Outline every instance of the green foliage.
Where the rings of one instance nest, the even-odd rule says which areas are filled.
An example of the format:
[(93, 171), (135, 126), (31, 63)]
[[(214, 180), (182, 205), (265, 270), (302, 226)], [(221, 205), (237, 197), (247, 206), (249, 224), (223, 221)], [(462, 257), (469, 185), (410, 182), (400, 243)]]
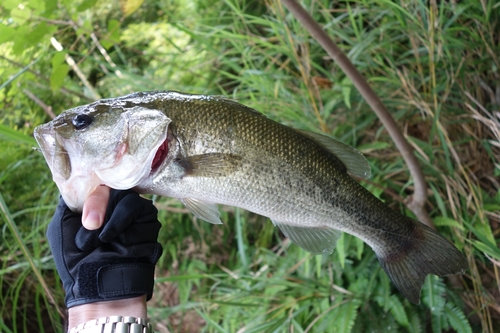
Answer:
[[(439, 231), (467, 254), (471, 265), (468, 275), (452, 285), (451, 281), (428, 277), (422, 292), (422, 305), (412, 305), (397, 292), (381, 268), (373, 252), (358, 239), (344, 234), (333, 256), (314, 256), (289, 243), (266, 219), (241, 210), (223, 207), (224, 226), (214, 226), (192, 218), (177, 201), (155, 197), (163, 224), (160, 238), (165, 250), (160, 262), (154, 298), (149, 307), (150, 317), (173, 332), (421, 332), (425, 331), (492, 332), (500, 328), (492, 319), (492, 309), (498, 309), (498, 301), (492, 297), (500, 281), (491, 260), (499, 260), (498, 228), (500, 157), (496, 92), (500, 49), (496, 41), (500, 18), (496, 1), (478, 2), (391, 1), (383, 0), (347, 1), (307, 0), (303, 4), (372, 85), (397, 120), (415, 150), (430, 188), (429, 211)], [(347, 77), (278, 1), (143, 1), (130, 1), (4, 0), (0, 5), (0, 161), (0, 192), (2, 215), (0, 250), (0, 332), (62, 332), (60, 308), (63, 296), (44, 234), (59, 195), (41, 154), (34, 150), (33, 128), (68, 108), (102, 97), (114, 97), (135, 91), (164, 89), (229, 96), (286, 125), (326, 133), (360, 149), (368, 158), (374, 176), (362, 184), (393, 208), (407, 211), (402, 203), (414, 187), (405, 165), (388, 136)]]
[(462, 310), (449, 303), (445, 298), (446, 288), (440, 279), (436, 277), (428, 277), (423, 289), (423, 301), (429, 308), (431, 312), (431, 320), (433, 332), (442, 332), (450, 329), (450, 325), (456, 332), (472, 332), (471, 326)]

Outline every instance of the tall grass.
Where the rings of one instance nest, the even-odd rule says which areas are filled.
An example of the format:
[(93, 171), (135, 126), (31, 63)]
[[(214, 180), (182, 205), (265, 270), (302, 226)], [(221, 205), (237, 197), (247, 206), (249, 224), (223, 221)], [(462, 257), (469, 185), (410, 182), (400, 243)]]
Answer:
[[(224, 226), (214, 226), (192, 218), (176, 200), (154, 197), (164, 224), (160, 237), (165, 249), (159, 264), (154, 298), (150, 304), (150, 316), (160, 332), (384, 332), (499, 331), (500, 314), (498, 237), (500, 217), (500, 147), (498, 82), (500, 5), (491, 0), (461, 3), (381, 0), (343, 1), (310, 0), (303, 3), (370, 82), (399, 123), (420, 162), (429, 185), (428, 209), (439, 232), (467, 254), (470, 268), (465, 276), (446, 279), (427, 277), (419, 307), (411, 304), (397, 292), (381, 269), (371, 249), (355, 238), (344, 234), (332, 256), (314, 256), (289, 243), (266, 219), (237, 209), (222, 207)], [(177, 17), (157, 16), (154, 26), (140, 19), (151, 7), (169, 13), (166, 3), (145, 3), (143, 10), (122, 23), (121, 36), (109, 50), (114, 67), (84, 38), (72, 40), (70, 49), (83, 71), (102, 70), (95, 86), (101, 96), (111, 97), (138, 90), (167, 89), (230, 96), (280, 122), (294, 127), (325, 133), (357, 147), (367, 156), (374, 175), (362, 184), (393, 208), (412, 215), (403, 203), (414, 187), (404, 162), (379, 122), (344, 74), (278, 1), (259, 3), (229, 0), (213, 3), (213, 9), (193, 2), (198, 10), (176, 6)], [(43, 235), (58, 195), (40, 155), (21, 147), (29, 138), (9, 135), (21, 148), (11, 149), (13, 140), (0, 142), (10, 161), (0, 175), (3, 217), (0, 278), (2, 290), (0, 301), (0, 331), (62, 331), (61, 317), (51, 298), (61, 306), (62, 293)], [(109, 21), (94, 31), (102, 42), (109, 41)], [(67, 104), (62, 109), (87, 102), (62, 92)], [(78, 78), (65, 77), (67, 89), (79, 90)], [(29, 83), (28, 87), (50, 95), (48, 90)], [(105, 22), (109, 18), (95, 15), (96, 21)], [(12, 118), (5, 117), (4, 124), (13, 125)]]

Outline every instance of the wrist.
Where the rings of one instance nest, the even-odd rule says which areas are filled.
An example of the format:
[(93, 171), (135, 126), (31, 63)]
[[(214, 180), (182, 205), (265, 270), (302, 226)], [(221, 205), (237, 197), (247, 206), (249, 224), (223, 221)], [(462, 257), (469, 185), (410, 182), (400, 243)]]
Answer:
[(138, 297), (123, 299), (98, 302), (85, 304), (72, 307), (68, 309), (68, 327), (71, 328), (75, 327), (87, 321), (103, 317), (116, 316), (130, 316), (138, 318), (146, 318), (147, 316), (146, 296), (144, 295)]

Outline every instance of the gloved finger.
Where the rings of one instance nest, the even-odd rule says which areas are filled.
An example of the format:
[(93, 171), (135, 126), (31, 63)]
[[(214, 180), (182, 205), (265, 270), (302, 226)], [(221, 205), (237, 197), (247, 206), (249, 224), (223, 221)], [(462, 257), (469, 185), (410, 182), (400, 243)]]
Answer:
[(119, 201), (113, 210), (110, 218), (105, 224), (103, 229), (98, 238), (103, 242), (110, 242), (130, 226), (143, 212), (144, 208), (151, 204), (145, 199), (140, 197), (137, 193), (130, 191)]
[(49, 243), (53, 238), (60, 239), (61, 239), (62, 233), (62, 227), (61, 223), (66, 209), (67, 209), (67, 206), (62, 198), (60, 198), (58, 205), (50, 223), (49, 222), (48, 228), (46, 234), (47, 239), (48, 237)]
[(85, 227), (81, 227), (77, 233), (75, 237), (75, 244), (81, 251), (88, 252), (100, 246), (102, 243), (99, 238), (99, 235), (101, 231), (100, 229), (96, 230), (89, 230)]
[(47, 232), (46, 234), (57, 269), (62, 280), (67, 281), (72, 279), (71, 275), (69, 271), (72, 264), (71, 260), (81, 260), (76, 256), (72, 256), (68, 262), (67, 254), (74, 254), (79, 252), (74, 243), (75, 236), (81, 226), (81, 214), (72, 212), (67, 206), (62, 198), (61, 198), (51, 221), (48, 226)]
[(122, 233), (114, 239), (127, 246), (133, 246), (138, 244), (153, 243), (157, 243), (159, 231), (162, 225), (157, 219), (156, 215), (151, 214), (151, 216), (148, 220), (144, 221), (139, 221), (137, 220), (133, 223)]
[(53, 217), (50, 223), (49, 223), (46, 235), (50, 243), (55, 241), (59, 242), (63, 242), (63, 238), (67, 240), (73, 239), (74, 235), (77, 233), (79, 226), (74, 222), (82, 216), (77, 213), (72, 212), (61, 197)]

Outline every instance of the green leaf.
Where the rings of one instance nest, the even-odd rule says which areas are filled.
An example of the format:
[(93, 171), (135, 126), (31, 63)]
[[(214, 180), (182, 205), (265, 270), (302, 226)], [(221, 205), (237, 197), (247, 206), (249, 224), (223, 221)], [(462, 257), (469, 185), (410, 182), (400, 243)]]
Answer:
[(432, 192), (433, 193), (438, 207), (441, 213), (441, 214), (446, 215), (447, 212), (445, 203), (444, 202), (440, 192), (439, 191), (435, 185), (431, 182), (429, 182), (429, 187), (431, 188)]
[(418, 313), (414, 312), (410, 312), (410, 317), (408, 329), (410, 333), (418, 333), (423, 332), (422, 326)]
[(52, 65), (52, 68), (56, 68), (62, 64), (63, 63), (64, 63), (67, 52), (63, 50), (64, 51), (61, 51), (55, 52), (53, 56), (51, 61)]
[(91, 8), (96, 4), (97, 0), (85, 0), (77, 7), (77, 11), (80, 12), (84, 11)]
[(11, 14), (12, 21), (13, 20), (20, 25), (23, 25), (31, 16), (31, 9), (30, 9), (26, 7), (22, 8), (17, 7), (13, 9), (12, 9), (10, 14)]
[(55, 26), (50, 26), (45, 22), (40, 22), (42, 23), (38, 24), (30, 29), (30, 31), (26, 34), (25, 39), (26, 43), (26, 47), (34, 47), (36, 46), (44, 40), (47, 40), (48, 38), (44, 37), (48, 34), (52, 35), (52, 34), (58, 30)]
[(351, 332), (358, 314), (358, 309), (361, 303), (361, 301), (357, 299), (353, 299), (342, 305), (339, 310), (339, 320), (335, 322), (338, 325), (336, 330), (333, 331), (343, 333), (349, 333)]
[(488, 211), (493, 212), (500, 211), (500, 204), (495, 204), (491, 203), (489, 204), (485, 204), (483, 205), (483, 209)]
[(392, 314), (398, 323), (405, 327), (407, 327), (409, 324), (408, 318), (405, 310), (403, 305), (396, 295), (391, 295), (389, 299), (389, 309)]
[(468, 320), (462, 310), (447, 303), (444, 309), (446, 317), (450, 324), (455, 330), (458, 333), (472, 333), (472, 330)]
[(475, 224), (476, 230), (484, 236), (487, 240), (493, 244), (495, 243), (495, 238), (491, 229), (491, 227), (488, 221), (487, 220), (485, 221), (481, 221), (481, 223), (477, 223)]
[(45, 10), (42, 15), (42, 16), (46, 17), (50, 17), (56, 13), (57, 5), (58, 5), (57, 0), (45, 0), (43, 1), (44, 3)]
[(144, 1), (145, 0), (120, 0), (120, 5), (123, 15), (126, 17), (130, 15), (134, 12), (141, 6)]
[(487, 254), (491, 256), (497, 260), (500, 260), (500, 250), (495, 246), (491, 246), (491, 244), (486, 244), (482, 242), (473, 240), (472, 243), (478, 250)]
[(113, 19), (108, 22), (107, 30), (108, 29), (109, 34), (108, 38), (113, 42), (118, 43), (120, 40), (121, 35), (120, 26), (120, 22), (117, 20), (116, 20)]
[(443, 328), (443, 309), (446, 302), (444, 296), (445, 292), (445, 288), (442, 282), (438, 277), (433, 275), (429, 275), (426, 279), (423, 289), (423, 303), (430, 309), (431, 313), (431, 324), (433, 332), (437, 333), (442, 332)]
[(50, 84), (52, 91), (56, 91), (60, 89), (69, 71), (69, 66), (65, 64), (60, 64), (60, 65), (54, 68), (53, 69), (50, 78)]
[(3, 0), (1, 3), (2, 7), (3, 7), (8, 10), (11, 10), (15, 8), (19, 5), (19, 1), (17, 0)]
[(361, 260), (364, 248), (364, 241), (356, 237), (353, 239), (356, 241), (354, 241), (356, 248), (356, 253), (358, 260)]
[(380, 150), (384, 149), (390, 146), (389, 143), (385, 142), (375, 141), (375, 142), (364, 144), (357, 147), (358, 150), (362, 152), (368, 152)]
[(41, 13), (43, 13), (45, 10), (45, 2), (42, 0), (29, 0), (28, 5), (29, 7), (33, 9), (33, 14), (38, 15)]
[(93, 31), (92, 26), (92, 22), (90, 19), (86, 19), (88, 20), (85, 20), (81, 26), (81, 27), (76, 30), (78, 36), (87, 35), (91, 32)]
[(472, 244), (481, 251), (486, 253), (500, 260), (500, 250), (497, 245), (495, 241), (492, 242), (486, 235), (465, 221), (464, 220), (464, 224), (468, 227), (467, 228), (473, 232), (475, 236), (479, 239), (479, 241), (473, 240), (472, 241), (468, 240)]
[(120, 22), (116, 20), (113, 19), (108, 22), (108, 27), (107, 25), (108, 32), (107, 36), (103, 39), (100, 40), (100, 41), (104, 48), (108, 48), (112, 46), (112, 45), (120, 42), (121, 34), (120, 26)]
[(459, 222), (454, 219), (442, 216), (439, 216), (435, 218), (434, 217), (433, 221), (436, 226), (440, 226), (455, 227), (462, 231), (465, 230), (463, 226), (459, 224)]
[(342, 90), (342, 95), (345, 103), (348, 109), (351, 109), (351, 104), (350, 100), (352, 87), (353, 85), (351, 81), (348, 77), (346, 77), (342, 80), (341, 84)]
[(13, 75), (7, 80), (0, 85), (0, 90), (7, 86), (12, 82), (25, 73), (26, 71), (40, 60), (40, 58), (37, 58), (25, 67), (23, 68), (14, 75)]
[(16, 33), (13, 37), (14, 46), (13, 44), (12, 50), (15, 55), (21, 55), (27, 48), (28, 43), (26, 37), (31, 31), (30, 27), (27, 25), (22, 25), (24, 26), (20, 26), (16, 29)]
[(346, 256), (345, 251), (345, 237), (346, 237), (345, 233), (342, 233), (342, 234), (338, 241), (337, 240), (336, 248), (336, 252), (338, 256), (340, 264), (343, 270), (345, 267), (345, 260)]
[(16, 31), (16, 30), (14, 27), (8, 26), (5, 25), (0, 23), (0, 44), (1, 44), (8, 41), (12, 41), (12, 37), (15, 35)]
[(14, 141), (18, 143), (31, 145), (32, 146), (37, 146), (37, 144), (33, 137), (29, 136), (9, 127), (2, 124), (0, 124), (0, 138)]

